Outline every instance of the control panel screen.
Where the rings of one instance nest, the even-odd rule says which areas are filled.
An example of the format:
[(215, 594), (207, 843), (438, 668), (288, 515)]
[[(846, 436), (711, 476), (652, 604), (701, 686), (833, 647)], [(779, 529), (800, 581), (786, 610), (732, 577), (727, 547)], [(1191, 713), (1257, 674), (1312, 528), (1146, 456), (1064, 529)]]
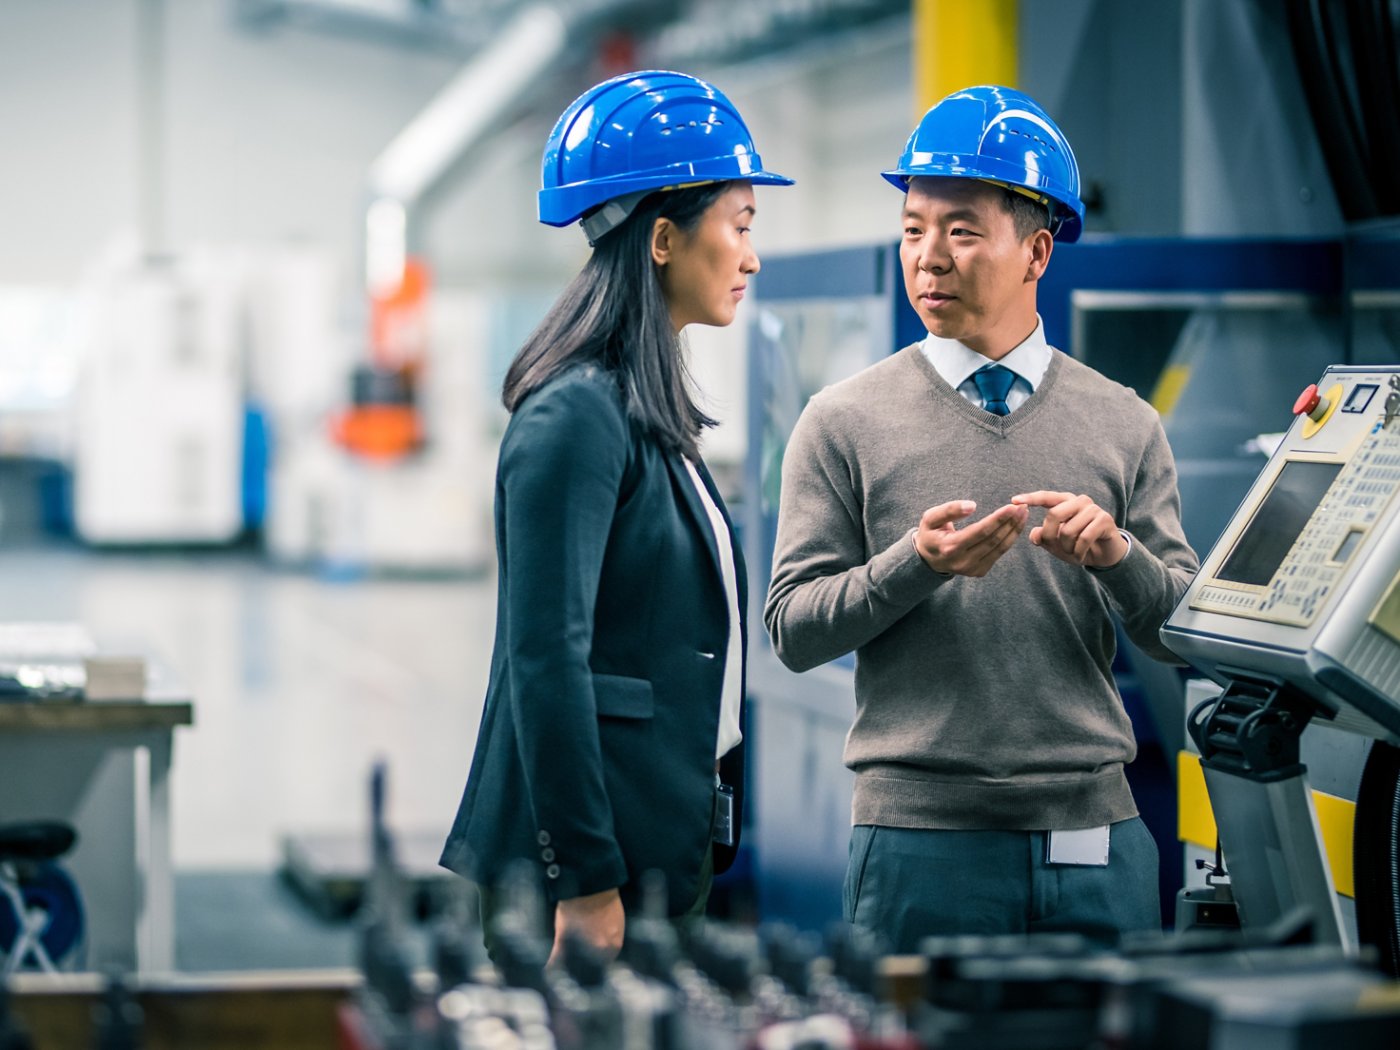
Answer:
[(1267, 585), (1294, 544), (1330, 485), (1344, 464), (1289, 460), (1283, 467), (1269, 492), (1215, 577), (1220, 580), (1261, 587)]

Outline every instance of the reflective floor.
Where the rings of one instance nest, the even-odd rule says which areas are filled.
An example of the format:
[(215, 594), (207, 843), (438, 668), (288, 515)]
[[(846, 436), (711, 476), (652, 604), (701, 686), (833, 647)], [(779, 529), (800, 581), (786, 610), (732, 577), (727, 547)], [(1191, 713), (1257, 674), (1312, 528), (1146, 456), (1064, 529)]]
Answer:
[[(296, 901), (274, 883), (284, 836), (328, 831), (361, 832), (368, 824), (368, 775), (377, 759), (388, 763), (387, 815), (391, 828), (404, 835), (445, 834), (464, 784), (484, 694), (494, 621), (494, 578), (331, 580), (270, 566), (254, 551), (203, 553), (113, 553), (58, 546), (0, 549), (0, 621), (80, 621), (106, 650), (147, 652), (185, 686), (194, 704), (194, 726), (176, 731), (172, 787), (172, 847), (177, 876), (177, 966), (194, 970), (246, 965), (335, 965), (349, 958), (343, 932), (318, 933), (313, 916), (295, 916)], [(260, 922), (285, 946), (264, 958), (241, 958), (219, 946), (220, 930)]]

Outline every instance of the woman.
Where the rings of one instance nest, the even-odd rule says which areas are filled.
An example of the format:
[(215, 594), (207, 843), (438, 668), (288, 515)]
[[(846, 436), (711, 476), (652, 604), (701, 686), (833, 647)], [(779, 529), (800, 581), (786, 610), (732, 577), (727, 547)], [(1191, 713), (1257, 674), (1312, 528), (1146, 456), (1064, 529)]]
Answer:
[(671, 916), (702, 910), (713, 872), (726, 870), (737, 847), (742, 780), (744, 567), (722, 500), (699, 455), (698, 438), (711, 421), (690, 396), (680, 332), (687, 324), (728, 325), (759, 262), (749, 242), (755, 183), (785, 185), (792, 181), (764, 170), (742, 117), (722, 94), (703, 81), (673, 72), (642, 72), (614, 78), (587, 91), (563, 113), (545, 146), (540, 221), (561, 227), (579, 220), (595, 251), (512, 362), (502, 396), (512, 415), (499, 455), (495, 509), (499, 572), (497, 626), (487, 697), (468, 784), (441, 863), (490, 889), (514, 861), (533, 861), (552, 905), (556, 955), (570, 930), (607, 952), (619, 948), (645, 872), (662, 873)]

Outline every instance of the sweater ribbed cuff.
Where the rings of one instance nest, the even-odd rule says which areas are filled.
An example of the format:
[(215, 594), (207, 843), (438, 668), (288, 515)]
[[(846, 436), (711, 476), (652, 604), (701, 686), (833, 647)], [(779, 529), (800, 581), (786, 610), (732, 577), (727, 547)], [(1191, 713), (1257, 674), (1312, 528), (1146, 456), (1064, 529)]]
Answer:
[(891, 546), (873, 557), (870, 563), (872, 585), (877, 594), (892, 604), (912, 606), (932, 594), (939, 586), (954, 577), (936, 572), (924, 562), (913, 542), (914, 529), (909, 531)]
[(1108, 590), (1120, 607), (1132, 608), (1137, 601), (1150, 599), (1155, 593), (1155, 586), (1159, 576), (1158, 561), (1143, 544), (1124, 531), (1123, 535), (1129, 541), (1129, 550), (1117, 564), (1111, 567), (1093, 570), (1092, 575)]
[(1131, 534), (1120, 528), (1118, 531), (1127, 544), (1127, 549), (1122, 559), (1113, 566), (1105, 567), (1098, 567), (1090, 565), (1085, 566), (1086, 570), (1096, 575), (1110, 571), (1116, 568), (1131, 555), (1135, 543)]

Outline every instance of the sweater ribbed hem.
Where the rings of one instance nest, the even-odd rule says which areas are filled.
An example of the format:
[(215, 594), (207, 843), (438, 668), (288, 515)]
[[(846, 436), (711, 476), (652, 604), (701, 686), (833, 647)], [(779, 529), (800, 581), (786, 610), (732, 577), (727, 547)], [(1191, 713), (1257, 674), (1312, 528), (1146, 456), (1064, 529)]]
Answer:
[(1121, 765), (1112, 765), (1093, 774), (1051, 779), (1020, 778), (1014, 782), (987, 783), (963, 778), (947, 780), (921, 776), (905, 767), (896, 772), (884, 767), (860, 770), (855, 780), (851, 823), (897, 827), (954, 830), (1059, 830), (1107, 825), (1136, 816), (1138, 811)]

